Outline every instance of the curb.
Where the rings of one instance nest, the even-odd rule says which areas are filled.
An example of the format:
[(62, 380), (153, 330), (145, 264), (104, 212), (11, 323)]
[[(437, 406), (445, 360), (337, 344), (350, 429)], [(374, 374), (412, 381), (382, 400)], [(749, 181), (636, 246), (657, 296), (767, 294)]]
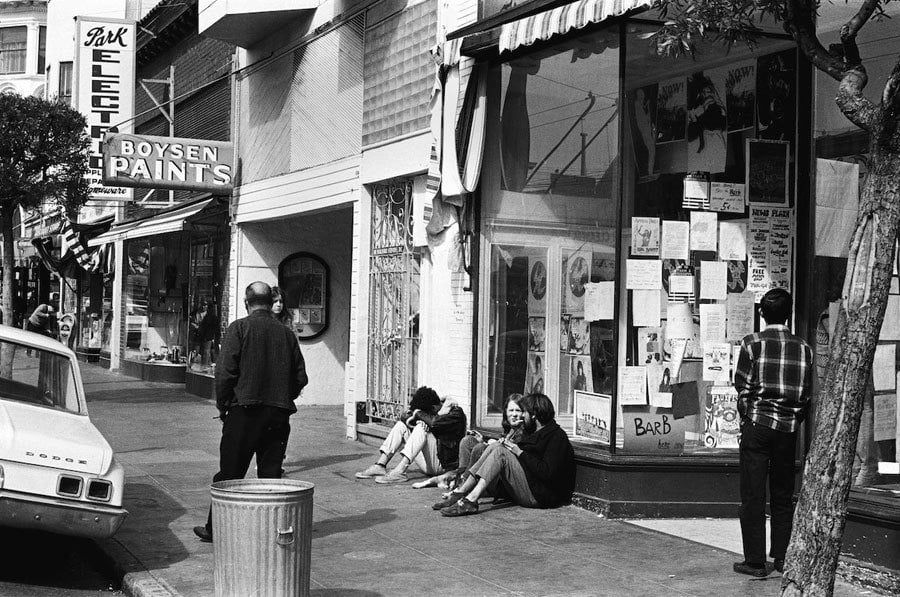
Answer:
[(95, 541), (99, 557), (103, 559), (105, 564), (111, 572), (111, 576), (120, 586), (124, 594), (129, 597), (182, 597), (179, 593), (163, 580), (158, 578), (142, 566), (140, 562), (127, 548), (114, 538)]

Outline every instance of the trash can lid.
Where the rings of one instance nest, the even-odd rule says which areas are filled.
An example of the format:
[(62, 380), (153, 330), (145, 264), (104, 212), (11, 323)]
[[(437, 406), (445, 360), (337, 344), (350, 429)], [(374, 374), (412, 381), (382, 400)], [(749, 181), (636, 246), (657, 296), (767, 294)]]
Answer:
[(246, 494), (277, 494), (313, 492), (314, 484), (303, 481), (291, 479), (240, 479), (215, 482), (211, 484), (211, 489), (220, 492)]

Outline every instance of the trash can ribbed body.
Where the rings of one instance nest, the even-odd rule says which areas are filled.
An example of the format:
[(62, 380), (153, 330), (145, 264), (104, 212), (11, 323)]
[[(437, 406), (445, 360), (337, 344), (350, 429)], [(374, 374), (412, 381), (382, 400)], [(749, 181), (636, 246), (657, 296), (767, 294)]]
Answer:
[(211, 485), (211, 496), (213, 521), (214, 573), (215, 593), (217, 597), (248, 597), (309, 596), (313, 498), (314, 484), (288, 479), (246, 479), (216, 482)]

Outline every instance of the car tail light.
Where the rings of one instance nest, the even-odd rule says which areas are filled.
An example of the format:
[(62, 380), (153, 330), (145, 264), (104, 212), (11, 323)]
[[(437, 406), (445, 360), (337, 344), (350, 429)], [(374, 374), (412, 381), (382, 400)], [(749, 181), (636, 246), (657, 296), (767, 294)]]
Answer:
[(82, 479), (79, 477), (74, 477), (61, 475), (58, 480), (57, 491), (58, 494), (70, 497), (76, 497), (80, 496), (82, 489)]
[(5, 474), (2, 465), (0, 465), (0, 489), (2, 489), (4, 485), (5, 479)]
[(87, 496), (90, 499), (96, 500), (109, 501), (112, 493), (111, 483), (109, 481), (98, 479), (91, 479), (89, 482)]

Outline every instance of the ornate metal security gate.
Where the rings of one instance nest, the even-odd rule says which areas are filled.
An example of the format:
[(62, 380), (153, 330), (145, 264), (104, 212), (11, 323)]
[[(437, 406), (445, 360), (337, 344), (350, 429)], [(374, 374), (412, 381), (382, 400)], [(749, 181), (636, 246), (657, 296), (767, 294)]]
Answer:
[(410, 395), (417, 386), (417, 356), (419, 340), (419, 306), (420, 254), (413, 248), (412, 225), (412, 181), (400, 180), (373, 187), (372, 232), (370, 266), (368, 373), (367, 414), (375, 420), (397, 420), (405, 413)]

